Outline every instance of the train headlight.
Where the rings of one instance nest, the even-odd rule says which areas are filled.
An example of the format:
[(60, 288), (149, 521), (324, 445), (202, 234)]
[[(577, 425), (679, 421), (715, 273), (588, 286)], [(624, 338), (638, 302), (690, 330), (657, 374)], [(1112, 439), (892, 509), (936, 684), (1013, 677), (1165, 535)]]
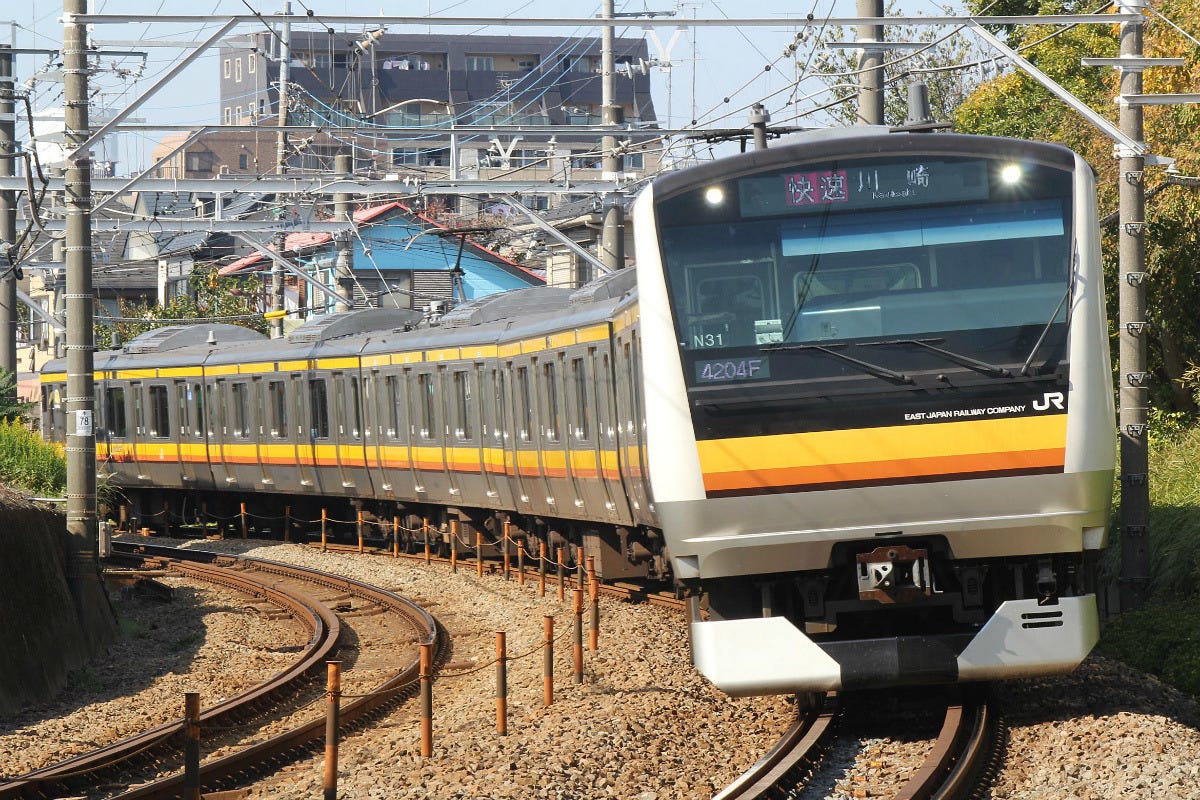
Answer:
[(1023, 177), (1023, 168), (1018, 164), (1008, 164), (1001, 168), (1000, 175), (1001, 181), (1007, 185), (1014, 185), (1020, 182)]
[(725, 197), (725, 193), (724, 189), (718, 186), (713, 186), (706, 189), (704, 193), (704, 198), (707, 203), (712, 206), (718, 206), (724, 203)]

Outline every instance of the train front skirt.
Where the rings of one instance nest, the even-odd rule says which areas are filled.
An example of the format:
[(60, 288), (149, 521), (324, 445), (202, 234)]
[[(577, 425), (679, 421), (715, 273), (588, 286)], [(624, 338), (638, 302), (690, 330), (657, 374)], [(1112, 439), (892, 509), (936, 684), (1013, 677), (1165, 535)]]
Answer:
[(784, 617), (691, 622), (692, 661), (715, 686), (733, 696), (888, 687), (893, 686), (990, 680), (1071, 671), (1086, 657), (1100, 636), (1095, 594), (1059, 598), (1056, 603), (1040, 605), (1036, 599), (1005, 601), (978, 632), (935, 636), (904, 636), (816, 643)]

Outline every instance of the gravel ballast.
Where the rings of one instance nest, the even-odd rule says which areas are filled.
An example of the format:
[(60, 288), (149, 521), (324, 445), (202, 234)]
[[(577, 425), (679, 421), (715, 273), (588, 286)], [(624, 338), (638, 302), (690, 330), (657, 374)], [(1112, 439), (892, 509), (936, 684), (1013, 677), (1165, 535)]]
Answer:
[[(339, 754), (339, 798), (709, 798), (757, 760), (789, 725), (794, 714), (787, 697), (729, 698), (702, 679), (688, 663), (685, 620), (669, 610), (602, 599), (600, 650), (586, 653), (584, 683), (572, 683), (570, 639), (559, 637), (555, 647), (555, 703), (542, 707), (542, 616), (554, 615), (559, 635), (570, 630), (571, 597), (560, 603), (554, 586), (540, 599), (534, 582), (522, 586), (497, 576), (477, 577), (469, 565), (452, 575), (447, 567), (397, 559), (320, 552), (310, 547), (238, 540), (192, 542), (154, 541), (278, 560), (335, 572), (397, 592), (426, 606), (448, 628), (454, 643), (449, 664), (434, 683), (434, 754), (420, 758), (417, 704), (410, 700), (342, 742)], [(127, 598), (119, 607), (128, 636), (51, 705), (0, 721), (0, 775), (10, 776), (179, 716), (184, 691), (199, 691), (206, 706), (285, 666), (304, 634), (291, 622), (263, 620), (227, 591), (181, 584), (178, 601), (164, 606)], [(990, 794), (991, 798), (1200, 798), (1200, 707), (1158, 682), (1102, 659), (1090, 659), (1074, 676), (1003, 683), (999, 695), (1008, 732), (1008, 755)], [(320, 797), (324, 760), (316, 755), (284, 769), (253, 787), (250, 798)], [(509, 736), (495, 733), (494, 632), (506, 631), (509, 657)]]

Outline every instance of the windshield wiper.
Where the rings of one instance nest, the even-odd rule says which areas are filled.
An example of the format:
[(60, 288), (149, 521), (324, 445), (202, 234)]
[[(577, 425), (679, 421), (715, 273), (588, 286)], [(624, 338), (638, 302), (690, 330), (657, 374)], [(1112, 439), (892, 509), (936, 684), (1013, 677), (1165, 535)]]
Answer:
[(882, 366), (858, 359), (832, 349), (827, 346), (812, 344), (779, 344), (763, 346), (761, 351), (808, 350), (814, 350), (829, 355), (857, 366), (870, 374), (898, 381), (907, 384), (913, 384), (913, 378), (903, 373), (897, 372)]
[(929, 342), (941, 342), (945, 339), (937, 338), (924, 340), (914, 339), (902, 339), (860, 343), (859, 346), (914, 345), (936, 353), (951, 361), (980, 371), (995, 377), (1011, 377), (1012, 373), (1008, 369), (955, 352), (935, 346)]
[(1074, 282), (1074, 274), (1072, 274), (1072, 280), (1068, 281), (1067, 288), (1055, 309), (1046, 323), (1033, 346), (1020, 371), (1021, 376), (1027, 376), (1032, 362), (1041, 347), (1055, 320), (1072, 293)]

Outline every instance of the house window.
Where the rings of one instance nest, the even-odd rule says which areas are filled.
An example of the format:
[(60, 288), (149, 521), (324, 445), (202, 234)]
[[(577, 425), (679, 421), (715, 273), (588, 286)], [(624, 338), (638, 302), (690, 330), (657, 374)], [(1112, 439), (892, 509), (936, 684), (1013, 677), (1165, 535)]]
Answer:
[(234, 119), (236, 123), (241, 124), (243, 121), (242, 110), (242, 106), (239, 105), (234, 108)]
[(238, 165), (239, 169), (244, 171), (248, 169), (248, 155), (244, 153), (238, 155)]
[(227, 125), (232, 124), (232, 107), (224, 107), (223, 112), (223, 124)]
[(635, 170), (644, 170), (644, 154), (640, 153), (629, 153), (624, 155), (623, 162), (625, 168)]
[(256, 53), (252, 53), (247, 56), (247, 70), (249, 74), (254, 74), (256, 71)]
[(243, 78), (242, 65), (242, 58), (237, 58), (234, 65), (235, 69), (235, 82), (242, 82)]
[(223, 76), (226, 80), (231, 77), (231, 59), (223, 59)]
[(495, 71), (494, 64), (494, 58), (491, 56), (474, 56), (468, 55), (466, 58), (466, 71), (486, 71), (488, 72)]

